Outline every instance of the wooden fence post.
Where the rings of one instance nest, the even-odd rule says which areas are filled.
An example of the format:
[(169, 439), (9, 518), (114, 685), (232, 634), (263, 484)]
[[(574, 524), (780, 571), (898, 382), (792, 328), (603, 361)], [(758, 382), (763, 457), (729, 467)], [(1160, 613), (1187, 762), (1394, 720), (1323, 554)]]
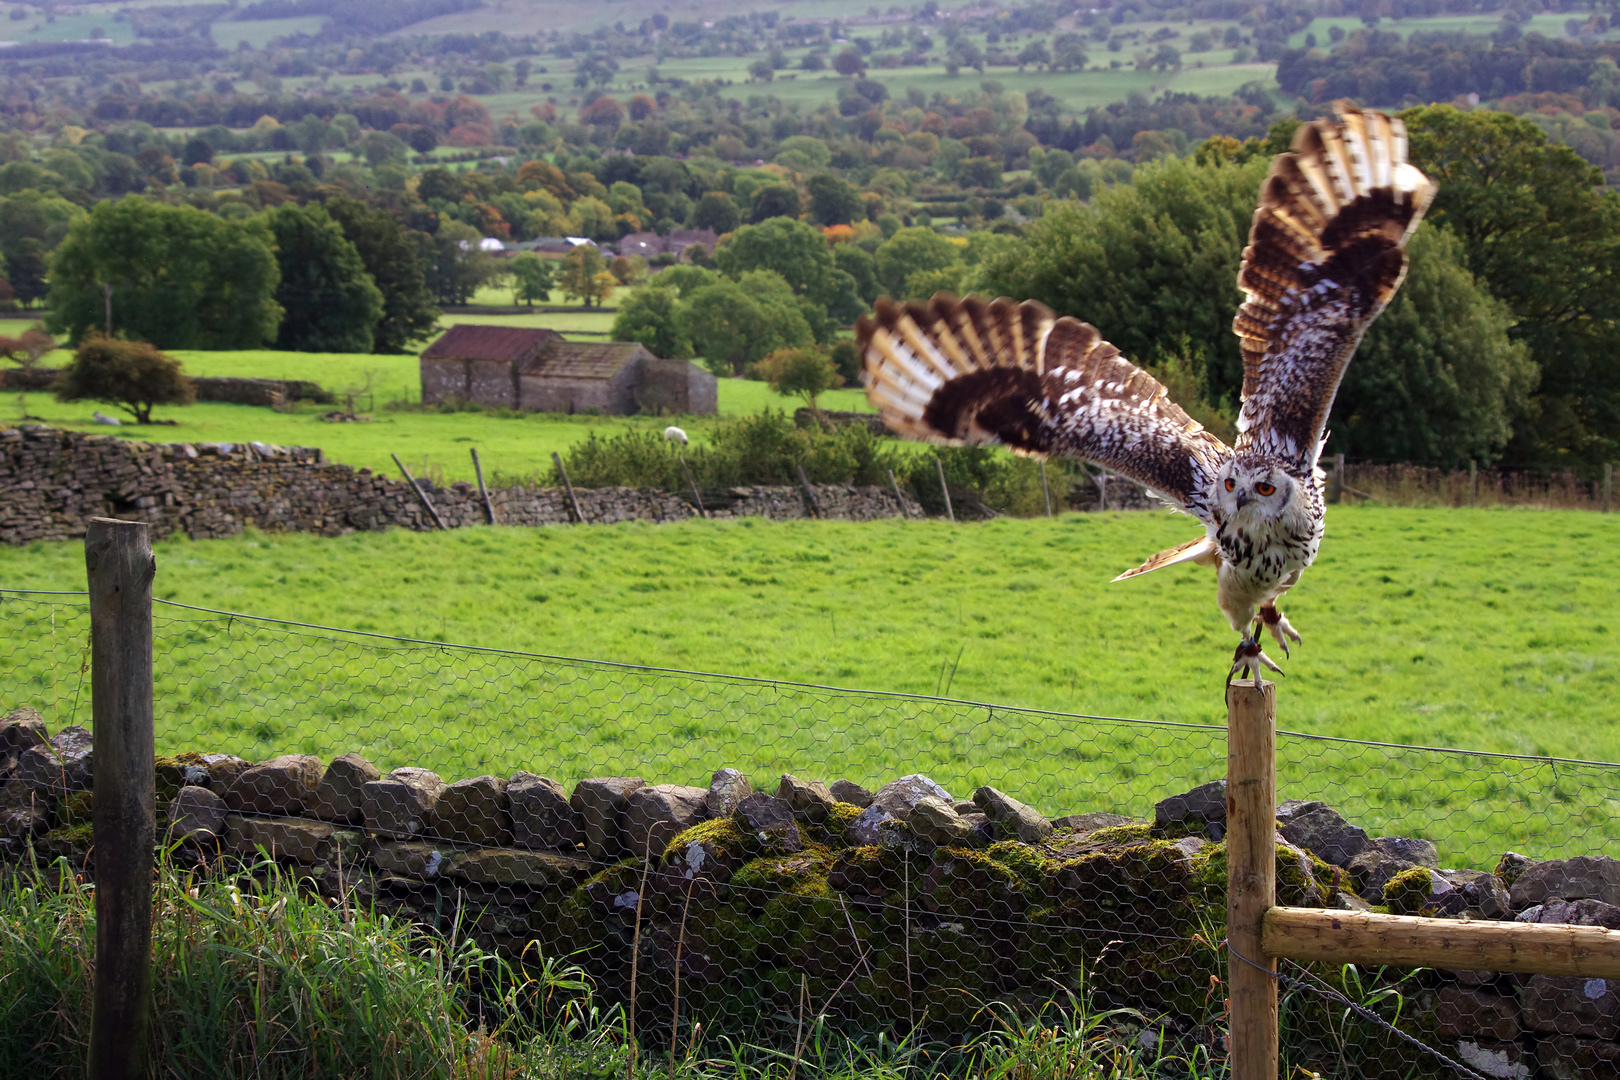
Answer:
[(1333, 504), (1341, 503), (1345, 486), (1345, 454), (1336, 454), (1334, 459), (1333, 480), (1329, 493), (1329, 502)]
[(802, 490), (812, 517), (819, 519), (824, 516), (821, 508), (801, 463), (796, 463), (796, 470), (801, 483)]
[(496, 523), (495, 512), (490, 497), (486, 488), (478, 452), (475, 446), (470, 449), (479, 491), (484, 507), (487, 523), (492, 525)]
[(1045, 508), (1045, 513), (1047, 517), (1052, 517), (1052, 507), (1048, 482), (1045, 458), (1039, 461), (1040, 472)]
[(1477, 460), (1470, 460), (1469, 465), (1469, 505), (1472, 507), (1477, 506), (1478, 488)]
[(151, 989), (151, 927), (156, 829), (152, 652), (152, 601), (155, 566), (146, 523), (92, 517), (87, 528), (85, 551), (91, 623), (91, 678), (93, 730), (93, 852), (95, 875), (96, 942), (88, 1075), (99, 1080), (146, 1077)]
[(943, 468), (942, 460), (936, 456), (936, 464), (949, 521), (954, 524), (954, 513)]
[(1276, 864), (1275, 835), (1275, 684), (1257, 679), (1253, 681), (1235, 680), (1227, 686), (1228, 725), (1227, 822), (1227, 919), (1230, 1076), (1234, 1080), (1276, 1080), (1279, 1060), (1277, 964), (1263, 952), (1262, 937), (1265, 914), (1274, 905)]
[(904, 499), (901, 494), (893, 469), (891, 468), (886, 470), (891, 484), (891, 488), (898, 506), (900, 515), (903, 518), (907, 516), (906, 504)]
[(438, 529), (442, 531), (447, 528), (427, 494), (417, 482), (408, 469), (397, 455), (390, 453), (392, 458), (416, 496), (418, 500)]
[(1613, 463), (1605, 463), (1602, 503), (1602, 512), (1609, 513), (1611, 509), (1611, 503), (1613, 483)]
[(565, 469), (558, 453), (554, 451), (551, 456), (563, 485), (573, 517), (574, 522), (584, 524), (584, 519)]
[(682, 454), (678, 452), (677, 458), (686, 480), (694, 497), (694, 503), (698, 511), (700, 518), (707, 519), (707, 514), (703, 504), (699, 490)]

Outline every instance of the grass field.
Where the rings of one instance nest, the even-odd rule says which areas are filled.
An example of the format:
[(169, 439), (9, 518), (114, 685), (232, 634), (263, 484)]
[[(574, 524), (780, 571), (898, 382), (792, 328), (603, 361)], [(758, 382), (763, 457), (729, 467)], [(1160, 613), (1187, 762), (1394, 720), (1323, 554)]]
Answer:
[[(1138, 512), (971, 524), (734, 522), (415, 534), (399, 531), (331, 539), (279, 534), (158, 545), (158, 596), (180, 602), (395, 635), (563, 655), (1192, 724), (1222, 722), (1221, 686), (1234, 638), (1215, 608), (1208, 571), (1176, 569), (1128, 584), (1108, 585), (1115, 572), (1190, 534), (1185, 519)], [(326, 756), (356, 748), (381, 763), (431, 765), (452, 776), (526, 768), (573, 778), (619, 769), (672, 782), (701, 782), (717, 764), (736, 764), (762, 777), (788, 769), (874, 781), (919, 768), (956, 790), (989, 781), (1053, 812), (1115, 808), (1141, 813), (1170, 790), (1222, 774), (1221, 733), (1071, 722), (904, 702), (359, 641), (337, 642), (236, 622), (168, 622), (197, 616), (166, 608), (159, 652), (170, 656), (159, 721), (171, 750), (200, 743), (257, 758), (298, 749)], [(1537, 755), (1620, 760), (1615, 610), (1620, 610), (1620, 520), (1588, 513), (1334, 509), (1324, 553), (1286, 607), (1307, 640), (1284, 665), (1278, 725), (1304, 733)], [(1481, 862), (1507, 844), (1620, 853), (1620, 809), (1612, 778), (1583, 783), (1581, 772), (1285, 739), (1283, 796), (1329, 796), (1370, 829), (1420, 831)], [(69, 543), (0, 551), (0, 588), (72, 589), (83, 583), (82, 546)], [(60, 650), (57, 689), (35, 663), (0, 663), (0, 699), (33, 696), (50, 714), (77, 666), (76, 645)]]

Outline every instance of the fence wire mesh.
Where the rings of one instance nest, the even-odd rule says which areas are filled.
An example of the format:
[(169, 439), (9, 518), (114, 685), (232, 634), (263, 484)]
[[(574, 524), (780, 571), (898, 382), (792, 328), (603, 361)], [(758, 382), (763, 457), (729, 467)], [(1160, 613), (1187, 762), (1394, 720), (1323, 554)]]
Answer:
[[(1219, 1074), (1224, 1048), (1224, 904), (1225, 727), (1132, 720), (597, 662), (342, 631), (159, 602), (154, 626), (160, 819), (193, 857), (266, 852), (306, 876), (312, 888), (463, 937), (520, 962), (563, 956), (583, 969), (595, 994), (688, 1048), (726, 1032), (800, 1056), (807, 1017), (847, 1035), (951, 1039), (1002, 1016), (1106, 1016), (1092, 1031), (1153, 1075)], [(1345, 741), (1279, 731), (1279, 903), (1492, 919), (1620, 924), (1620, 765)], [(1283, 965), (1284, 1075), (1597, 1077), (1620, 1060), (1620, 999), (1602, 980)], [(88, 747), (88, 615), (82, 595), (0, 594), (0, 710), (35, 708), (57, 745), (33, 750), (0, 728), (0, 832), (10, 861), (30, 849), (89, 870), (87, 770), (73, 771)]]

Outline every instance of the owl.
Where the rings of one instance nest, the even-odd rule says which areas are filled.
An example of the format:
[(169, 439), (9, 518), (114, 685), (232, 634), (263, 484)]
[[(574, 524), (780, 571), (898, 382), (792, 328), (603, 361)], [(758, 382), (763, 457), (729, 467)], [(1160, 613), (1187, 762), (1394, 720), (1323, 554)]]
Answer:
[(1230, 447), (1192, 420), (1153, 376), (1128, 361), (1089, 324), (1054, 314), (1039, 303), (937, 294), (928, 303), (881, 302), (856, 325), (866, 391), (889, 427), (901, 436), (940, 443), (1006, 446), (1019, 453), (1086, 460), (1128, 477), (1203, 524), (1204, 535), (1157, 554), (1115, 581), (1185, 562), (1216, 567), (1218, 606), (1240, 638), (1226, 681), (1243, 671), (1282, 670), (1261, 648), (1262, 628), (1288, 653), (1302, 639), (1277, 604), (1316, 557), (1324, 530), (1323, 474), (1318, 466), (1329, 413), (1344, 372), (1363, 335), (1397, 292), (1408, 268), (1405, 246), (1435, 194), (1435, 185), (1407, 160), (1405, 129), (1399, 120), (1340, 102), (1333, 115), (1298, 128), (1290, 151), (1275, 158), (1264, 182), (1237, 280), (1245, 299), (1233, 320), (1245, 365), (1236, 443)]

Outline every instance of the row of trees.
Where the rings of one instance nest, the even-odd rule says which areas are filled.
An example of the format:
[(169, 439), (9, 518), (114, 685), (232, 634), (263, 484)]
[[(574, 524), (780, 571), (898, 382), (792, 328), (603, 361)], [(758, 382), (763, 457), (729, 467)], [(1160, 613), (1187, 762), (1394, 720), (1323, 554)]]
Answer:
[(101, 203), (73, 224), (51, 263), (49, 328), (77, 342), (96, 330), (137, 338), (168, 349), (246, 349), (273, 343), (277, 348), (317, 352), (402, 352), (432, 331), (439, 314), (425, 285), (433, 246), (404, 229), (386, 213), (343, 197), (304, 206), (289, 204), (233, 222), (197, 209), (134, 197)]

